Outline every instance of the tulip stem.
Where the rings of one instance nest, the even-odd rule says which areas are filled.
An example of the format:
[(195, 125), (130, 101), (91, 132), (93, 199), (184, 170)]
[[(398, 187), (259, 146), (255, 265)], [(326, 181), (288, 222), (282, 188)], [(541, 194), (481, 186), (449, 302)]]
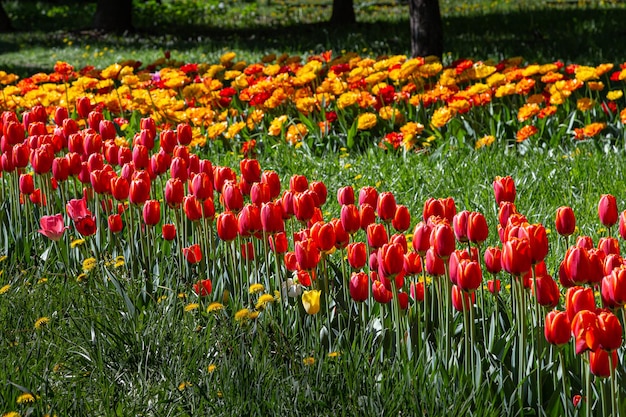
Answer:
[(562, 349), (563, 348), (559, 348), (558, 352), (561, 370), (562, 376), (561, 374), (563, 394), (562, 399), (564, 416), (567, 417), (570, 415), (569, 410), (569, 389), (567, 375), (567, 370), (564, 359), (564, 355)]
[[(430, 292), (428, 288), (426, 276), (426, 272), (424, 257), (420, 255), (421, 269), (424, 282), (423, 286), (424, 290), (424, 324), (423, 335), (424, 345), (427, 345), (429, 336), (429, 330), (430, 314), (429, 309), (430, 299), (429, 301)], [(420, 320), (420, 316), (418, 313), (418, 320)], [(419, 275), (418, 277), (418, 283), (419, 281)]]
[[(592, 417), (591, 410), (591, 375), (590, 368), (588, 365), (585, 369), (585, 411), (586, 409), (585, 417)], [(586, 351), (586, 358), (589, 364), (590, 355), (590, 351)]]
[(618, 391), (618, 388), (615, 383), (615, 373), (613, 357), (612, 352), (608, 352), (609, 362), (609, 373), (610, 371), (609, 380), (610, 384), (611, 406), (612, 417), (619, 417), (619, 406), (617, 402), (616, 391)]
[(543, 402), (542, 399), (542, 379), (541, 377), (542, 361), (541, 325), (541, 312), (539, 303), (537, 297), (538, 297), (537, 280), (534, 266), (531, 267), (531, 271), (533, 282), (533, 287), (535, 295), (534, 302), (535, 321), (536, 329), (536, 351), (535, 358), (536, 362), (537, 396), (537, 410), (538, 414), (541, 414)]

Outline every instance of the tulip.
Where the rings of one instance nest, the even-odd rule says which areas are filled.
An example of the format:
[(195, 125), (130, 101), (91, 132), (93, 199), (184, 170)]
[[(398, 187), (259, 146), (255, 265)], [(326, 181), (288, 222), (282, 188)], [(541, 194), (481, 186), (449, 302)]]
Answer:
[(318, 313), (320, 309), (320, 300), (321, 290), (309, 290), (303, 292), (301, 300), (304, 308), (308, 315), (314, 315)]
[(570, 320), (572, 320), (577, 313), (581, 311), (595, 311), (596, 307), (594, 293), (591, 288), (585, 288), (577, 286), (569, 288), (566, 293), (566, 301), (565, 306)]
[(457, 311), (462, 312), (469, 308), (470, 304), (474, 304), (475, 300), (475, 292), (471, 292), (471, 293), (463, 291), (460, 287), (454, 285), (452, 286), (451, 295), (452, 305)]
[(52, 145), (48, 144), (43, 144), (38, 148), (31, 151), (31, 156), (30, 161), (32, 166), (35, 173), (40, 174), (45, 174), (51, 171), (52, 167), (53, 161), (55, 157), (54, 151)]
[(33, 193), (35, 188), (34, 185), (33, 175), (31, 174), (21, 174), (19, 177), (19, 187), (20, 193), (25, 195), (29, 195)]
[(422, 271), (422, 259), (420, 255), (416, 252), (411, 251), (404, 255), (404, 259), (403, 266), (405, 274), (414, 276), (420, 274)]
[(411, 221), (410, 213), (408, 207), (401, 205), (397, 205), (396, 211), (394, 217), (392, 221), (392, 225), (395, 230), (399, 232), (404, 232), (409, 229)]
[(457, 284), (459, 288), (465, 292), (472, 293), (479, 288), (482, 282), (482, 274), (480, 266), (478, 262), (465, 259), (459, 261), (457, 268)]
[(451, 226), (444, 222), (442, 222), (435, 225), (430, 236), (430, 244), (436, 255), (444, 260), (448, 258), (455, 249), (455, 238), (453, 230)]
[(509, 176), (504, 177), (496, 176), (496, 177), (493, 183), (493, 186), (495, 198), (498, 205), (502, 202), (514, 202), (516, 196), (516, 192), (515, 185), (513, 179)]
[(89, 114), (92, 110), (92, 106), (89, 98), (84, 96), (82, 97), (77, 98), (76, 103), (76, 110), (80, 118), (85, 119), (87, 118)]
[(296, 242), (295, 243), (295, 251), (296, 259), (300, 269), (307, 270), (312, 270), (316, 268), (320, 260), (320, 251), (317, 245), (313, 239), (309, 238)]
[(260, 213), (262, 230), (268, 233), (274, 233), (283, 232), (285, 228), (283, 217), (282, 207), (279, 202), (268, 202), (262, 204)]
[[(618, 358), (617, 351), (608, 352), (604, 350), (600, 349), (595, 351), (590, 352), (589, 358), (590, 370), (593, 375), (600, 377), (608, 378), (611, 374), (611, 367), (613, 371), (616, 369), (618, 362)], [(609, 359), (609, 354), (611, 356)]]
[(221, 192), (221, 198), (225, 208), (233, 212), (239, 212), (243, 207), (243, 195), (240, 189), (235, 182), (229, 180), (224, 183)]
[(159, 223), (161, 211), (160, 210), (160, 204), (158, 200), (147, 200), (144, 204), (142, 212), (144, 221), (147, 226), (153, 226)]
[(311, 237), (315, 242), (320, 251), (327, 252), (334, 248), (335, 244), (335, 233), (334, 228), (331, 223), (317, 222), (310, 229)]
[(364, 272), (354, 272), (350, 278), (349, 287), (349, 291), (350, 295), (354, 301), (360, 302), (365, 301), (368, 297), (369, 283), (369, 279), (368, 275)]
[(363, 268), (367, 260), (367, 250), (366, 246), (364, 242), (354, 242), (347, 245), (347, 254), (348, 262), (352, 268), (357, 269)]
[(256, 182), (251, 185), (250, 190), (250, 199), (253, 204), (260, 206), (265, 203), (269, 202), (271, 200), (270, 187), (267, 183)]
[(481, 245), (488, 237), (488, 226), (485, 217), (482, 213), (476, 212), (471, 212), (468, 217), (467, 221), (468, 225), (467, 236), (470, 242)]
[(530, 247), (531, 259), (531, 263), (534, 265), (544, 260), (547, 255), (549, 248), (547, 235), (545, 227), (539, 224), (530, 224), (523, 228), (523, 235), (528, 238), (528, 242)]
[(616, 238), (612, 237), (601, 237), (598, 242), (598, 249), (606, 255), (614, 254), (615, 255), (620, 255), (620, 249), (619, 242)]
[(43, 216), (40, 219), (40, 229), (37, 231), (52, 240), (56, 241), (60, 240), (64, 233), (67, 228), (64, 224), (63, 214), (55, 214), (57, 215)]
[(76, 229), (81, 235), (86, 236), (90, 236), (96, 233), (97, 227), (93, 218), (92, 215), (86, 215), (88, 216), (81, 217), (76, 220), (74, 220), (74, 224)]
[(286, 269), (289, 271), (293, 272), (297, 270), (298, 269), (298, 265), (296, 256), (294, 252), (286, 252), (283, 257), (283, 260), (285, 264)]
[(531, 267), (531, 257), (530, 246), (527, 239), (513, 238), (503, 243), (503, 245), (501, 258), (502, 268), (511, 275), (520, 276), (529, 271)]
[(194, 175), (191, 181), (190, 191), (194, 195), (200, 200), (204, 200), (208, 198), (213, 198), (213, 184), (210, 179), (209, 175), (204, 172), (201, 172)]
[(307, 176), (295, 174), (290, 178), (289, 185), (289, 189), (294, 193), (301, 193), (307, 190), (308, 188), (308, 181), (306, 177)]
[(193, 138), (193, 134), (191, 126), (185, 123), (179, 123), (176, 128), (176, 135), (178, 144), (184, 146), (188, 146), (192, 142)]
[(613, 195), (609, 194), (603, 194), (600, 199), (598, 206), (598, 215), (601, 223), (605, 226), (609, 228), (613, 226), (618, 220), (618, 212), (616, 199)]
[(546, 307), (553, 308), (557, 306), (561, 295), (556, 282), (550, 275), (542, 275), (535, 278), (536, 288), (533, 284), (533, 291), (539, 305)]
[(432, 230), (431, 226), (424, 222), (419, 222), (415, 227), (413, 232), (412, 247), (420, 256), (424, 257), (427, 251), (430, 246), (430, 237)]
[(441, 258), (437, 256), (433, 248), (429, 248), (425, 254), (426, 258), (425, 264), (427, 273), (433, 276), (441, 276), (445, 274), (445, 266), (444, 262)]
[(350, 186), (345, 186), (337, 189), (337, 199), (340, 205), (344, 206), (345, 205), (355, 205), (355, 198), (354, 189)]
[[(597, 316), (597, 331), (592, 337), (598, 338), (598, 348), (608, 351), (613, 351), (621, 347), (622, 343), (622, 335), (623, 331), (622, 326), (617, 316), (609, 311), (606, 310), (598, 312)], [(587, 343), (590, 344), (590, 338), (587, 336)], [(591, 340), (591, 345), (595, 345), (595, 342)]]
[(95, 133), (96, 134), (85, 134), (83, 141), (83, 151), (84, 155), (90, 155), (101, 152), (103, 143), (102, 142), (102, 138), (99, 134)]
[(175, 209), (179, 208), (183, 201), (184, 197), (184, 186), (182, 182), (179, 178), (169, 178), (166, 182), (165, 186), (164, 197), (165, 201), (170, 209)]
[(183, 182), (186, 182), (188, 179), (188, 165), (186, 160), (180, 157), (173, 157), (170, 163), (170, 174), (171, 178), (177, 178)]
[(570, 321), (566, 312), (562, 311), (552, 310), (545, 316), (544, 334), (547, 341), (551, 344), (559, 347), (568, 343), (571, 338), (571, 332)]
[(82, 217), (89, 216), (91, 215), (91, 211), (89, 211), (87, 207), (87, 203), (86, 199), (82, 198), (83, 199), (72, 199), (66, 203), (66, 211), (68, 215), (71, 219), (75, 221)]
[[(192, 195), (188, 195), (183, 198), (183, 209), (187, 218), (191, 221), (196, 221), (202, 219), (203, 205), (196, 197)], [(210, 200), (204, 200), (207, 201), (212, 201)]]
[(280, 178), (276, 172), (271, 170), (267, 170), (262, 172), (261, 178), (261, 182), (268, 185), (270, 190), (270, 199), (276, 199), (280, 194), (281, 185), (280, 182)]
[(143, 178), (138, 178), (132, 180), (130, 184), (129, 191), (129, 201), (134, 204), (141, 205), (145, 203), (145, 201), (149, 199), (150, 191), (150, 181)]
[(468, 236), (468, 219), (470, 212), (466, 210), (464, 210), (454, 215), (452, 224), (454, 233), (456, 240), (462, 243), (469, 241)]
[(283, 253), (287, 252), (288, 248), (288, 241), (285, 232), (279, 232), (269, 236), (269, 241), (271, 250), (275, 253)]
[(492, 274), (497, 274), (502, 270), (501, 259), (502, 253), (500, 248), (496, 247), (488, 247), (485, 251), (484, 256), (485, 266), (487, 271)]
[(428, 219), (432, 216), (444, 218), (446, 213), (442, 200), (436, 199), (431, 197), (426, 200), (424, 204), (423, 211), (423, 221), (428, 223)]
[(395, 216), (396, 211), (397, 207), (396, 201), (394, 195), (390, 192), (384, 192), (379, 195), (377, 203), (377, 213), (381, 220), (385, 222), (391, 221)]
[(425, 298), (425, 291), (424, 284), (423, 282), (419, 282), (415, 283), (412, 282), (410, 286), (410, 292), (412, 299), (419, 302), (423, 302)]
[(191, 245), (191, 246), (183, 248), (182, 251), (185, 258), (190, 264), (194, 264), (199, 263), (202, 259), (202, 252), (200, 246), (201, 245), (195, 244)]
[(175, 225), (170, 223), (171, 224), (163, 224), (162, 229), (162, 235), (163, 239), (167, 241), (171, 241), (175, 239), (176, 235), (176, 227)]
[(383, 285), (381, 281), (375, 280), (372, 284), (372, 295), (375, 301), (382, 304), (386, 304), (390, 302), (393, 297), (393, 293)]
[(487, 288), (490, 293), (494, 294), (494, 295), (499, 293), (501, 289), (501, 281), (497, 279), (493, 279), (495, 280), (488, 280), (487, 283)]
[(221, 213), (217, 216), (216, 224), (217, 222), (217, 232), (220, 239), (227, 242), (232, 241), (237, 237), (238, 231), (238, 222), (237, 218), (233, 212), (228, 211)]
[(118, 233), (122, 231), (123, 229), (123, 224), (122, 219), (120, 214), (116, 213), (108, 216), (107, 220), (107, 224), (109, 229), (112, 233)]
[[(404, 256), (405, 252), (401, 245), (397, 243), (387, 243), (382, 245), (378, 251), (379, 273), (380, 277), (390, 278), (394, 277), (403, 272), (404, 266)], [(397, 286), (401, 288), (401, 285)]]
[(302, 222), (306, 222), (312, 218), (314, 214), (314, 208), (316, 207), (314, 198), (313, 193), (307, 190), (307, 191), (295, 194), (293, 201), (293, 208), (294, 214), (297, 219)]
[(555, 227), (559, 235), (564, 236), (569, 236), (573, 234), (575, 230), (576, 226), (576, 221), (574, 213), (572, 208), (567, 206), (563, 206), (558, 208), (556, 212)]
[(619, 220), (619, 234), (622, 239), (626, 240), (626, 210), (625, 210), (620, 213)]
[(388, 242), (388, 238), (386, 230), (384, 225), (377, 223), (373, 223), (368, 225), (366, 231), (367, 239), (368, 243), (371, 248), (379, 248), (384, 244)]
[(378, 198), (378, 194), (377, 190), (373, 187), (369, 186), (363, 186), (359, 192), (358, 203), (360, 207), (367, 204), (373, 207), (377, 207)]
[(247, 182), (252, 183), (261, 181), (261, 170), (260, 165), (258, 160), (254, 159), (242, 159), (240, 162), (240, 169), (241, 175)]
[(309, 184), (309, 191), (313, 192), (316, 197), (316, 207), (320, 207), (326, 202), (328, 193), (326, 185), (320, 181), (314, 181)]
[(211, 294), (212, 290), (212, 283), (210, 279), (203, 279), (193, 284), (193, 289), (196, 294), (201, 297), (205, 297)]
[(374, 207), (366, 203), (364, 203), (359, 207), (360, 225), (361, 229), (366, 230), (370, 224), (374, 224), (376, 216), (375, 212)]

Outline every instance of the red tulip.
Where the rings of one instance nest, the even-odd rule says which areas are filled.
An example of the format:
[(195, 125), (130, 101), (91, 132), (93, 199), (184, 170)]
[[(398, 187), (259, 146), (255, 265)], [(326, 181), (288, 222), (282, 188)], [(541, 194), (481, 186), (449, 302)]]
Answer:
[(82, 97), (77, 98), (76, 103), (76, 110), (80, 118), (85, 119), (87, 118), (89, 114), (92, 110), (92, 106), (89, 98), (84, 96)]
[(260, 182), (256, 182), (251, 185), (250, 192), (250, 199), (252, 203), (258, 206), (268, 202), (272, 199), (271, 194), (270, 186), (268, 184)]
[(503, 243), (502, 253), (501, 258), (502, 268), (511, 275), (520, 276), (529, 271), (531, 267), (531, 255), (530, 246), (527, 239), (511, 238), (511, 239)]
[(576, 226), (576, 221), (574, 213), (572, 208), (567, 206), (563, 206), (558, 208), (556, 212), (555, 227), (558, 233), (563, 236), (568, 236), (573, 234), (575, 230)]
[(81, 235), (85, 236), (89, 236), (95, 234), (97, 227), (93, 218), (92, 215), (86, 215), (88, 216), (81, 217), (73, 221), (76, 229)]
[(410, 290), (411, 296), (414, 300), (419, 302), (423, 302), (425, 298), (425, 290), (424, 283), (420, 281), (421, 282), (414, 283), (412, 282), (410, 286)]
[(494, 294), (494, 295), (499, 293), (501, 289), (501, 281), (497, 279), (493, 279), (495, 280), (488, 280), (487, 283), (487, 288), (490, 293)]
[(307, 191), (298, 193), (294, 195), (293, 204), (294, 215), (299, 221), (303, 222), (307, 222), (313, 217), (314, 213), (314, 209), (316, 206), (314, 198), (313, 193), (307, 190)]
[(167, 241), (171, 241), (175, 239), (176, 235), (176, 226), (173, 224), (163, 224), (162, 229), (162, 235), (163, 239)]
[(379, 276), (387, 278), (392, 278), (404, 271), (404, 255), (405, 253), (401, 245), (397, 243), (385, 243), (378, 249), (379, 269)]
[(205, 297), (211, 294), (212, 290), (212, 283), (210, 279), (204, 279), (197, 282), (193, 284), (193, 289), (196, 294), (201, 297)]
[(411, 221), (411, 216), (409, 210), (406, 206), (402, 205), (397, 205), (396, 211), (394, 217), (392, 221), (392, 225), (395, 230), (399, 232), (404, 232), (409, 229)]
[(56, 241), (60, 240), (64, 232), (68, 227), (65, 226), (63, 216), (62, 214), (56, 214), (58, 215), (42, 216), (40, 219), (40, 229), (37, 231), (52, 240)]
[(455, 237), (451, 226), (445, 222), (441, 222), (434, 226), (430, 236), (430, 244), (436, 255), (444, 260), (448, 258), (455, 249)]
[(608, 351), (614, 351), (621, 347), (622, 343), (622, 337), (623, 331), (622, 326), (617, 316), (611, 312), (604, 310), (606, 311), (601, 311), (597, 314), (598, 322), (597, 332), (595, 336), (599, 339), (598, 342), (599, 348)]
[(334, 248), (335, 244), (335, 235), (334, 228), (331, 223), (317, 222), (310, 229), (311, 237), (315, 242), (320, 251), (327, 252)]
[(202, 253), (200, 245), (196, 244), (191, 245), (191, 246), (183, 248), (182, 251), (185, 258), (190, 264), (194, 264), (199, 263), (202, 259)]
[(565, 305), (568, 316), (571, 321), (577, 313), (584, 310), (591, 311), (595, 311), (596, 307), (594, 293), (591, 288), (575, 287), (570, 287), (566, 293), (566, 301)]
[(261, 181), (261, 170), (260, 165), (258, 160), (254, 159), (242, 159), (240, 162), (240, 167), (241, 175), (247, 182), (252, 183)]
[(287, 252), (288, 248), (288, 241), (285, 232), (279, 232), (269, 236), (269, 241), (271, 250), (275, 253), (283, 253)]
[(429, 248), (426, 253), (426, 259), (425, 264), (427, 273), (433, 276), (443, 276), (445, 273), (445, 266), (444, 262), (441, 258), (437, 256), (433, 248)]
[(295, 174), (290, 178), (289, 187), (290, 191), (294, 193), (301, 193), (307, 190), (308, 188), (308, 181), (306, 177), (307, 176)]
[(396, 201), (394, 195), (390, 192), (384, 192), (379, 195), (377, 205), (377, 213), (381, 220), (385, 222), (389, 222), (394, 218), (397, 206)]
[(145, 224), (149, 226), (153, 226), (159, 223), (161, 211), (160, 210), (160, 204), (158, 200), (147, 200), (144, 204), (142, 212)]
[(603, 302), (613, 307), (621, 307), (626, 305), (626, 266), (622, 266), (612, 270), (610, 274), (604, 277), (602, 284), (601, 291)]
[(422, 271), (422, 260), (419, 254), (412, 251), (405, 254), (403, 267), (406, 275), (410, 275), (412, 276), (420, 274)]
[(228, 211), (221, 213), (217, 216), (216, 224), (217, 222), (217, 232), (220, 239), (227, 242), (234, 240), (237, 236), (238, 232), (238, 223), (237, 218), (234, 213)]
[(606, 255), (614, 254), (615, 255), (620, 255), (620, 249), (619, 242), (616, 238), (612, 237), (601, 237), (598, 242), (598, 249)]
[(361, 228), (359, 209), (353, 204), (344, 204), (341, 208), (340, 217), (342, 225), (345, 231), (351, 235), (357, 232)]
[(545, 227), (540, 224), (530, 224), (523, 228), (523, 235), (528, 238), (528, 242), (530, 247), (531, 257), (531, 263), (536, 264), (544, 260), (547, 255), (549, 248), (547, 235)]
[(369, 279), (368, 275), (364, 272), (353, 272), (349, 282), (349, 291), (350, 295), (354, 301), (360, 302), (364, 301), (368, 298), (369, 286)]
[(452, 222), (454, 234), (457, 241), (464, 243), (469, 241), (468, 234), (468, 219), (470, 212), (466, 210), (463, 210), (455, 215)]
[(184, 146), (188, 146), (192, 142), (193, 138), (193, 133), (190, 125), (183, 123), (179, 123), (176, 128), (176, 135), (178, 144)]
[(377, 223), (373, 223), (368, 225), (366, 231), (368, 243), (371, 248), (379, 248), (384, 244), (388, 242), (388, 238), (386, 230), (384, 225)]
[(424, 222), (419, 222), (415, 227), (413, 233), (412, 246), (415, 251), (423, 257), (425, 256), (426, 252), (430, 246), (430, 237), (432, 230), (431, 226)]
[(284, 222), (282, 214), (282, 207), (280, 203), (276, 202), (269, 202), (262, 204), (260, 213), (262, 229), (267, 233), (275, 233), (284, 231)]
[(393, 296), (392, 291), (388, 290), (379, 280), (375, 280), (372, 284), (372, 295), (375, 301), (379, 303), (384, 304), (388, 303), (392, 300)]
[(241, 191), (235, 182), (231, 181), (226, 181), (223, 185), (221, 192), (221, 197), (225, 208), (233, 212), (239, 212), (243, 207), (243, 195)]
[(475, 292), (468, 293), (464, 291), (459, 287), (453, 284), (451, 293), (452, 305), (457, 311), (462, 312), (469, 308), (469, 306), (475, 302)]
[(554, 308), (558, 305), (560, 297), (560, 292), (556, 282), (550, 275), (542, 275), (535, 278), (536, 285), (536, 289), (533, 283), (533, 290), (538, 304), (544, 307)]
[(590, 352), (589, 358), (590, 370), (593, 375), (606, 378), (610, 376), (612, 367), (613, 371), (616, 369), (619, 359), (616, 351), (607, 352), (607, 351), (600, 349), (599, 350)]
[(473, 292), (480, 287), (482, 280), (482, 272), (479, 263), (475, 261), (472, 261), (465, 259), (459, 261), (457, 268), (457, 284), (460, 289), (466, 292)]
[(320, 181), (314, 181), (309, 184), (309, 191), (313, 192), (316, 197), (316, 207), (320, 207), (326, 202), (328, 193), (326, 185)]
[(423, 211), (423, 221), (428, 223), (428, 219), (432, 216), (444, 218), (446, 214), (444, 206), (442, 200), (436, 199), (431, 197), (426, 200), (424, 204)]
[(298, 265), (296, 256), (294, 252), (286, 252), (283, 257), (286, 269), (291, 272), (293, 272), (297, 270), (298, 269)]
[(603, 194), (600, 199), (598, 206), (598, 215), (601, 222), (604, 226), (609, 227), (613, 226), (618, 220), (618, 211), (616, 199), (613, 195), (607, 194)]
[(173, 157), (170, 163), (170, 174), (171, 178), (177, 178), (183, 182), (186, 182), (188, 179), (188, 165), (185, 159), (178, 157)]
[(337, 189), (337, 199), (340, 205), (355, 205), (355, 198), (354, 189), (350, 186), (345, 186)]
[(201, 202), (193, 195), (188, 195), (183, 198), (183, 209), (187, 218), (191, 221), (196, 221), (202, 219), (203, 206)]
[(568, 343), (571, 338), (571, 332), (570, 321), (566, 312), (562, 311), (552, 310), (545, 316), (544, 333), (546, 339), (551, 345), (562, 346)]
[(374, 224), (376, 215), (375, 212), (374, 207), (366, 203), (360, 205), (359, 213), (360, 219), (360, 225), (361, 229), (366, 230), (370, 224)]
[(312, 270), (316, 268), (320, 260), (320, 251), (317, 245), (313, 239), (309, 238), (308, 239), (302, 240), (295, 243), (295, 251), (296, 259), (300, 269), (307, 270)]
[(468, 226), (467, 235), (469, 241), (475, 244), (482, 244), (488, 237), (488, 226), (485, 218), (483, 214), (479, 212), (471, 212), (468, 217), (467, 222)]
[(373, 207), (377, 207), (378, 198), (378, 194), (377, 190), (373, 187), (369, 186), (365, 186), (360, 189), (359, 194), (358, 203), (360, 207), (367, 204)]
[(107, 220), (107, 224), (109, 229), (112, 233), (118, 233), (122, 231), (123, 229), (123, 224), (122, 219), (120, 214), (116, 213), (108, 216)]
[(129, 201), (134, 204), (141, 205), (145, 203), (145, 201), (149, 199), (150, 191), (150, 181), (143, 178), (138, 178), (131, 181), (129, 189)]
[(195, 195), (199, 200), (204, 200), (208, 198), (213, 198), (213, 184), (208, 174), (204, 172), (200, 172), (195, 174), (191, 180), (191, 184), (190, 189), (191, 193)]
[(52, 167), (53, 161), (55, 157), (54, 151), (52, 145), (48, 144), (43, 144), (38, 148), (31, 151), (31, 155), (30, 160), (32, 166), (35, 173), (40, 174), (45, 174), (51, 171)]
[(351, 267), (355, 269), (359, 269), (363, 268), (367, 260), (367, 252), (366, 246), (364, 242), (354, 242), (347, 245), (347, 255), (348, 261)]
[(493, 186), (495, 198), (498, 205), (502, 202), (514, 202), (516, 195), (516, 190), (515, 185), (513, 179), (509, 176), (504, 177), (496, 176), (496, 177), (493, 183)]
[(29, 195), (33, 193), (35, 188), (34, 185), (33, 175), (31, 174), (20, 174), (19, 179), (19, 187), (20, 193), (25, 195)]

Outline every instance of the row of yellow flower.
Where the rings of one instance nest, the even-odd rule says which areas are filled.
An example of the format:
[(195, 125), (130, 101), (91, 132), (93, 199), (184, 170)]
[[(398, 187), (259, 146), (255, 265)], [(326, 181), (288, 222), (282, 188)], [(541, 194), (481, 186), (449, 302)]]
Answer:
[[(573, 111), (583, 114), (596, 110), (596, 126), (585, 131), (570, 131), (577, 140), (589, 137), (606, 123), (623, 123), (626, 113), (619, 108), (626, 69), (605, 63), (594, 67), (559, 63), (524, 64), (522, 58), (511, 58), (498, 63), (460, 60), (446, 66), (434, 58), (412, 58), (402, 55), (372, 58), (349, 54), (333, 58), (330, 51), (304, 60), (297, 56), (267, 56), (257, 63), (238, 62), (234, 53), (223, 54), (219, 63), (182, 63), (163, 58), (145, 67), (135, 61), (116, 63), (101, 70), (90, 67), (77, 71), (68, 63), (58, 62), (51, 74), (39, 73), (24, 79), (0, 71), (0, 83), (4, 85), (0, 99), (0, 109), (19, 111), (41, 104), (52, 114), (57, 105), (72, 109), (77, 98), (86, 96), (120, 120), (121, 128), (132, 112), (148, 115), (165, 124), (188, 122), (195, 128), (195, 145), (204, 145), (206, 141), (216, 139), (246, 141), (256, 137), (277, 136), (294, 143), (308, 137), (319, 139), (342, 137), (349, 131), (369, 131), (373, 141), (382, 140), (395, 147), (424, 146), (454, 118), (471, 119), (472, 111), (481, 111), (497, 102), (505, 105), (525, 130), (517, 134), (517, 141), (523, 141), (538, 131), (533, 127), (539, 120), (555, 116), (562, 107), (565, 118)], [(492, 143), (493, 132), (484, 131), (485, 137), (474, 137), (480, 147)]]

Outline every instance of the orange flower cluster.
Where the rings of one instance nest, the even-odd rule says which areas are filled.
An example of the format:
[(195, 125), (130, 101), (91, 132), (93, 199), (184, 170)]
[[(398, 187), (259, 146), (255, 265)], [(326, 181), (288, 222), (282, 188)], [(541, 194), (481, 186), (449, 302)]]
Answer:
[(369, 145), (374, 140), (387, 147), (407, 150), (429, 146), (434, 137), (442, 139), (448, 134), (470, 140), (478, 148), (485, 145), (479, 139), (496, 133), (484, 121), (485, 117), (514, 116), (519, 123), (517, 138), (497, 138), (520, 142), (540, 131), (547, 136), (541, 128), (550, 118), (567, 119), (574, 112), (591, 116), (592, 127), (573, 126), (569, 132), (571, 139), (588, 139), (600, 133), (599, 124), (621, 123), (626, 117), (622, 104), (626, 64), (615, 72), (613, 64), (602, 64), (596, 67), (555, 63), (524, 65), (522, 58), (510, 58), (497, 63), (462, 59), (445, 66), (434, 58), (410, 58), (403, 55), (387, 56), (374, 59), (350, 53), (335, 57), (329, 51), (304, 59), (298, 56), (270, 55), (255, 63), (237, 61), (234, 53), (224, 54), (218, 63), (181, 63), (164, 57), (146, 66), (131, 60), (114, 64), (101, 70), (91, 67), (76, 70), (68, 63), (58, 62), (51, 74), (39, 73), (20, 80), (15, 74), (0, 73), (0, 83), (4, 85), (0, 99), (0, 109), (18, 112), (42, 104), (50, 117), (57, 107), (66, 107), (71, 113), (78, 98), (86, 97), (99, 108), (121, 119), (120, 125), (134, 113), (152, 117), (160, 127), (186, 123), (193, 127), (193, 145), (203, 146), (207, 140), (246, 142), (268, 134), (296, 144), (303, 140), (335, 140), (338, 146)]

